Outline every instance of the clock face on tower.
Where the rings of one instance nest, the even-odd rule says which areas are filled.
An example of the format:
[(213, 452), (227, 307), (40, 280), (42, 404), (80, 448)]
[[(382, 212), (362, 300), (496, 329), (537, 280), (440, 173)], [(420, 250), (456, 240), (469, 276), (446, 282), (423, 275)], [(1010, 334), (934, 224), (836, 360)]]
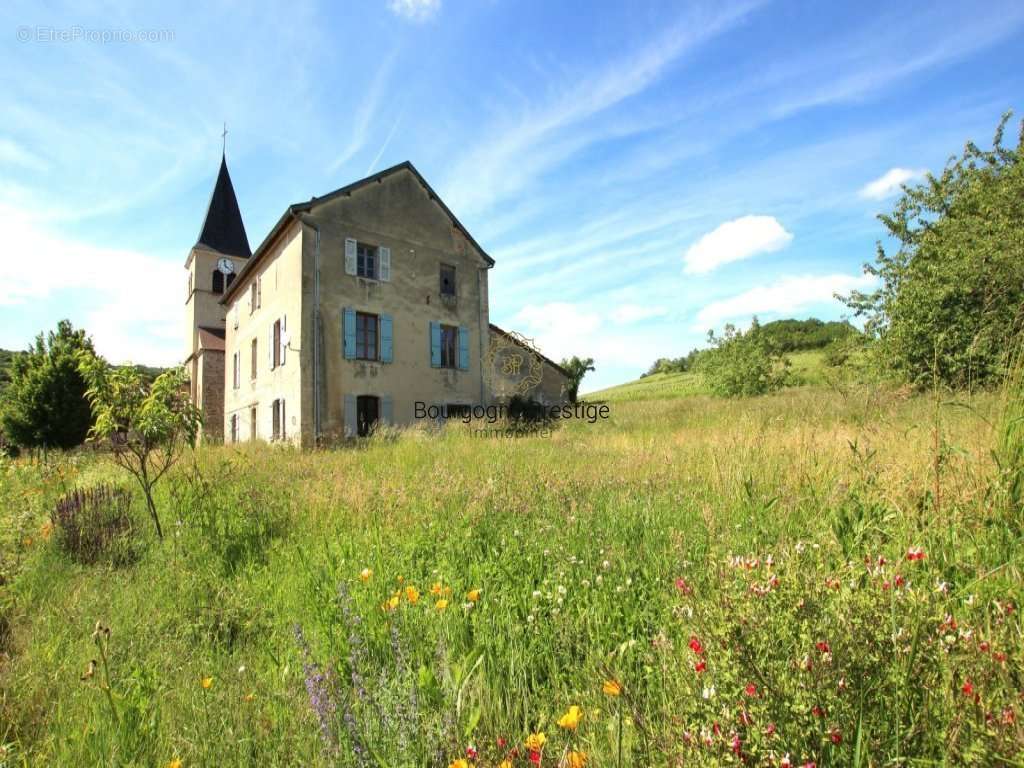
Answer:
[(234, 273), (234, 266), (232, 261), (227, 258), (220, 258), (217, 263), (217, 267), (219, 271), (226, 275)]

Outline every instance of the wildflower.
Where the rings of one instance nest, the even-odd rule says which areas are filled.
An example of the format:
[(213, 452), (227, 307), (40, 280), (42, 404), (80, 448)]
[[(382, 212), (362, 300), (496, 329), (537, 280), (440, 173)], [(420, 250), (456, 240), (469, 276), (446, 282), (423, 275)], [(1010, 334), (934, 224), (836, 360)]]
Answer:
[(576, 730), (582, 717), (582, 712), (579, 706), (571, 705), (568, 710), (558, 721), (558, 725), (562, 728), (570, 730)]
[(738, 734), (733, 734), (731, 741), (731, 751), (737, 756), (741, 756), (742, 748), (741, 741)]
[(694, 666), (695, 672), (699, 674), (705, 672), (707, 666), (705, 660), (701, 659)]
[(702, 693), (702, 699), (709, 700), (715, 696), (716, 690), (714, 686), (711, 686), (703, 688)]
[(972, 696), (974, 693), (974, 687), (972, 681), (968, 678), (964, 683), (961, 688), (962, 693), (966, 696)]
[(440, 582), (436, 582), (431, 586), (430, 591), (431, 595), (438, 596), (442, 594), (443, 588)]
[(744, 691), (745, 695), (749, 697), (753, 697), (757, 695), (757, 690), (755, 684), (749, 682), (745, 687)]
[(438, 611), (442, 611), (446, 609), (449, 603), (448, 599), (441, 598), (436, 601), (435, 607)]
[(47, 540), (49, 539), (54, 527), (52, 521), (47, 520), (43, 523), (40, 530), (40, 535), (43, 540)]
[(825, 716), (825, 711), (821, 706), (816, 704), (812, 708), (812, 714), (816, 717), (821, 718)]
[(824, 641), (819, 641), (815, 643), (816, 650), (823, 654), (830, 654), (831, 650), (829, 644)]
[(459, 758), (449, 764), (449, 768), (471, 768), (471, 764), (465, 759)]
[(369, 581), (373, 574), (372, 569), (368, 568), (363, 568), (359, 575), (360, 580), (365, 583)]
[(243, 701), (247, 703), (252, 703), (255, 699), (255, 694), (251, 692), (243, 696)]
[(686, 582), (684, 578), (680, 577), (675, 580), (675, 585), (677, 589), (681, 594), (686, 595), (691, 595), (693, 591), (692, 587)]
[(837, 728), (833, 727), (830, 731), (829, 736), (830, 740), (833, 744), (837, 745), (841, 744), (842, 740), (841, 731)]
[(570, 751), (566, 758), (566, 765), (570, 768), (585, 768), (587, 761), (587, 756), (585, 752), (579, 751)]
[(383, 605), (383, 609), (386, 611), (394, 610), (398, 608), (400, 601), (400, 596), (396, 593), (391, 596)]
[(543, 749), (543, 747), (546, 741), (546, 736), (543, 732), (531, 733), (525, 741), (525, 747), (533, 752), (538, 752)]
[(926, 555), (922, 548), (918, 547), (910, 547), (907, 552), (906, 557), (907, 561), (917, 561), (925, 559)]
[(408, 585), (405, 590), (405, 594), (407, 599), (410, 604), (416, 604), (418, 601), (420, 595), (418, 589), (412, 585)]
[(773, 722), (767, 725), (764, 730), (764, 734), (769, 737), (775, 734), (776, 730), (776, 724)]
[(788, 752), (781, 760), (779, 764), (779, 768), (792, 768), (793, 765), (791, 761)]
[(622, 687), (620, 683), (613, 679), (606, 679), (602, 686), (602, 692), (606, 695), (614, 697), (620, 696), (622, 692)]
[(166, 768), (182, 768), (183, 763), (180, 759), (176, 757), (167, 764)]
[(499, 764), (499, 768), (513, 768), (513, 764), (512, 764), (511, 760), (505, 759)]
[(203, 689), (208, 690), (212, 687), (214, 681), (214, 677), (206, 677), (201, 679), (201, 685)]
[(466, 753), (468, 758), (472, 760), (477, 758), (478, 753), (474, 745), (471, 744), (467, 746)]
[(467, 598), (469, 602), (474, 603), (480, 600), (482, 590), (479, 588), (475, 588), (470, 590), (467, 594)]
[(704, 649), (702, 645), (698, 639), (695, 635), (691, 635), (690, 639), (688, 644), (690, 649), (698, 656), (703, 655)]

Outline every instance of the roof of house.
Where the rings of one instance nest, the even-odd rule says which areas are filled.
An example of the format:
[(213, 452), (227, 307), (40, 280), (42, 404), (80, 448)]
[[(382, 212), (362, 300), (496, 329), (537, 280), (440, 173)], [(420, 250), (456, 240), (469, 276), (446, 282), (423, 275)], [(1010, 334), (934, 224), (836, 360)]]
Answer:
[[(316, 206), (342, 196), (346, 196), (359, 189), (403, 170), (409, 171), (426, 190), (431, 200), (436, 201), (453, 223), (479, 252), (490, 266), (494, 265), (494, 260), (480, 246), (410, 161), (405, 161), (394, 166), (340, 188), (320, 197), (313, 197), (309, 201), (290, 205), (263, 241), (253, 253), (253, 257), (243, 268), (238, 277), (244, 277), (247, 273), (255, 268), (274, 241), (291, 221), (296, 220), (299, 213), (308, 213)], [(224, 304), (239, 291), (244, 280), (238, 279), (225, 292), (219, 303)]]
[(252, 254), (235, 193), (226, 164), (226, 159), (222, 154), (222, 160), (214, 188), (209, 203), (205, 220), (196, 244), (203, 245), (223, 254), (245, 258), (249, 258)]
[(526, 345), (518, 338), (514, 335), (490, 322), (489, 327), (491, 331), (499, 334), (505, 337), (514, 343), (528, 350), (529, 352), (537, 354), (544, 362), (554, 368), (564, 376), (569, 377), (569, 373), (560, 365), (544, 355), (537, 349)]

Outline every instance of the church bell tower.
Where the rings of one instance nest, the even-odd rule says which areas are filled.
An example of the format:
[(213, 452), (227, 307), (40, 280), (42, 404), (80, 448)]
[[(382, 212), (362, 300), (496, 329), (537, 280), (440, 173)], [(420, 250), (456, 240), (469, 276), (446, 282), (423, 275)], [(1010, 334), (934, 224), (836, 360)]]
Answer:
[(225, 308), (218, 302), (252, 254), (226, 162), (226, 157), (222, 153), (222, 159), (201, 231), (185, 262), (188, 273), (186, 303), (186, 366), (191, 382), (191, 399), (203, 414), (202, 439), (217, 442), (223, 439), (223, 417), (225, 374)]

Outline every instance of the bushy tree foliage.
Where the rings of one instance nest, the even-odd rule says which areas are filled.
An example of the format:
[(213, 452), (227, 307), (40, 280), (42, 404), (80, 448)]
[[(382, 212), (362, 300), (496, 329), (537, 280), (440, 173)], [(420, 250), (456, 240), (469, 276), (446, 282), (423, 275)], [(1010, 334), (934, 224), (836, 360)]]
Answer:
[(184, 448), (194, 443), (201, 423), (201, 414), (189, 398), (187, 376), (182, 368), (169, 369), (147, 385), (143, 374), (134, 367), (111, 368), (105, 361), (89, 354), (82, 354), (79, 361), (81, 371), (88, 385), (87, 394), (96, 420), (90, 434), (94, 440), (107, 443), (114, 461), (134, 477), (143, 491), (148, 510), (160, 539), (163, 533), (153, 495), (154, 486), (178, 459)]
[(83, 329), (76, 330), (68, 320), (61, 320), (56, 331), (38, 335), (33, 346), (28, 351), (15, 354), (10, 363), (10, 382), (4, 391), (0, 414), (0, 431), (10, 443), (25, 449), (67, 449), (81, 444), (86, 438), (92, 422), (92, 416), (86, 394), (86, 384), (77, 364), (79, 353), (93, 354), (93, 345)]
[(595, 370), (593, 358), (581, 358), (574, 356), (569, 359), (563, 359), (560, 365), (568, 373), (567, 393), (571, 402), (575, 403), (577, 400), (579, 387), (583, 379), (587, 372), (592, 372)]
[(841, 321), (832, 321), (826, 322), (816, 318), (810, 318), (804, 320), (786, 319), (770, 322), (760, 326), (757, 332), (765, 343), (777, 352), (788, 352), (821, 349), (852, 336), (859, 335), (859, 331), (847, 322)]
[(1024, 303), (1024, 123), (1015, 149), (1003, 147), (1003, 133), (1010, 116), (1008, 112), (1000, 122), (990, 151), (968, 142), (961, 156), (951, 158), (939, 176), (929, 174), (923, 184), (905, 188), (892, 213), (879, 216), (890, 236), (899, 244), (895, 251), (887, 251), (879, 242), (875, 262), (864, 269), (881, 280), (881, 287), (873, 292), (854, 292), (842, 299), (866, 320), (866, 331), (877, 337), (878, 360), (899, 376), (919, 385), (936, 380), (955, 387), (998, 380), (1006, 370), (1006, 353), (1020, 328)]
[(725, 325), (722, 336), (716, 336), (713, 330), (707, 335), (711, 347), (700, 355), (696, 368), (703, 376), (714, 394), (727, 397), (758, 395), (780, 388), (785, 385), (788, 372), (788, 360), (772, 349), (759, 334), (760, 327), (755, 317), (751, 328), (745, 333), (730, 324)]

